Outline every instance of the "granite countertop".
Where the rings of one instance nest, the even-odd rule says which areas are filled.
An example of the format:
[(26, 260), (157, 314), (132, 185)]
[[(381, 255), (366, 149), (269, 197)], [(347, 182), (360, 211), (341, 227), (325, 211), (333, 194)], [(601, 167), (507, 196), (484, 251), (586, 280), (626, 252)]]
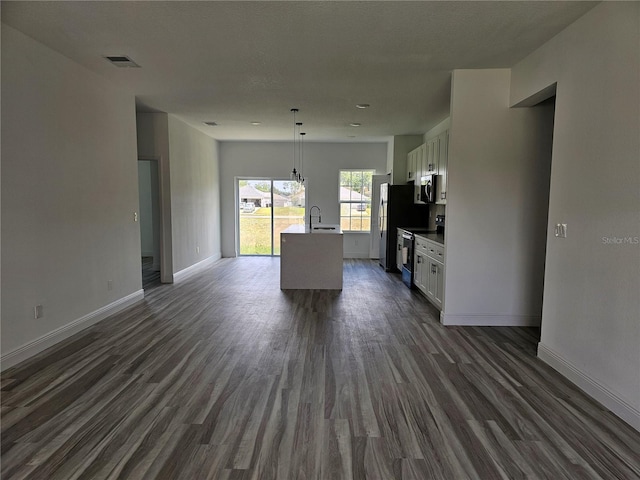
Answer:
[(412, 227), (398, 227), (402, 230), (405, 230), (428, 240), (436, 242), (440, 244), (444, 245), (444, 233), (438, 233), (434, 230), (430, 230), (426, 228)]
[(427, 231), (429, 232), (422, 233), (414, 232), (415, 234), (428, 240), (433, 241), (442, 245), (444, 245), (444, 234), (438, 233), (434, 231)]

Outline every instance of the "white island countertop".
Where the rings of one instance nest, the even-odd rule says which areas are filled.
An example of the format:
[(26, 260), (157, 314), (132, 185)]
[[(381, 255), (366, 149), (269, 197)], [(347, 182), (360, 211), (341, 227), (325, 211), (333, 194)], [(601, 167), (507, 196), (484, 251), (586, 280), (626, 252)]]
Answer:
[(313, 226), (312, 230), (306, 225), (292, 225), (281, 233), (280, 278), (280, 289), (330, 289), (341, 290), (343, 286), (343, 234), (339, 225), (318, 224)]
[(335, 224), (316, 224), (312, 226), (313, 230), (310, 229), (308, 225), (304, 224), (304, 225), (298, 224), (300, 225), (291, 225), (281, 233), (286, 234), (314, 234), (318, 233), (323, 234), (342, 234), (342, 232), (339, 225)]

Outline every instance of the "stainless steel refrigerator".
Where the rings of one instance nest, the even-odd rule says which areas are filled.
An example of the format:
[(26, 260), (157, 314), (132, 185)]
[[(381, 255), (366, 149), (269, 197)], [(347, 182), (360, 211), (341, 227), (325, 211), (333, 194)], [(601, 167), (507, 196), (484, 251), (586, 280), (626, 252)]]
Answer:
[(414, 189), (413, 184), (403, 185), (392, 185), (384, 182), (380, 187), (378, 203), (378, 220), (380, 240), (379, 264), (387, 271), (396, 271), (396, 244), (398, 227), (426, 227), (428, 223), (428, 209), (426, 205), (417, 205), (413, 203)]

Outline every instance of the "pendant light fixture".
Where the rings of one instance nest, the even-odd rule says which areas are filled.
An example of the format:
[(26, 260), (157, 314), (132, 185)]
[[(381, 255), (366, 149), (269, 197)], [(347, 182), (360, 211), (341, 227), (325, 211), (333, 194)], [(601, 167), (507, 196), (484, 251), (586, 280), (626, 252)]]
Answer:
[(297, 133), (296, 137), (298, 138), (298, 158), (297, 162), (298, 170), (296, 181), (301, 184), (302, 172), (302, 166), (301, 162), (302, 154), (301, 140), (300, 133), (302, 125), (303, 125), (302, 122), (297, 122), (296, 125), (297, 129)]
[(304, 132), (300, 132), (300, 168), (299, 173), (300, 179), (300, 183), (303, 184), (305, 180), (303, 175), (303, 171), (304, 147), (304, 136), (307, 134)]
[(296, 114), (300, 111), (296, 108), (292, 108), (291, 111), (293, 114), (293, 166), (290, 177), (292, 181), (295, 181), (300, 184), (304, 184), (303, 165), (303, 154), (304, 144), (303, 139), (306, 134), (305, 132), (301, 132), (302, 122), (296, 122)]
[(296, 169), (296, 136), (297, 138), (296, 131), (296, 125), (297, 127), (296, 118), (296, 113), (300, 110), (296, 108), (292, 108), (291, 111), (293, 114), (293, 168), (290, 177), (292, 181), (297, 181), (298, 173)]

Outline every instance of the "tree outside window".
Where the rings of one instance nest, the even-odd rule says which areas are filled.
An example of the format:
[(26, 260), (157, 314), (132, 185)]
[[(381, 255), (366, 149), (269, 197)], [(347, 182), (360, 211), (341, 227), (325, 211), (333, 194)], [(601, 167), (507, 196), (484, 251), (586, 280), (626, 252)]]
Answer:
[(341, 230), (348, 232), (370, 232), (371, 226), (371, 219), (372, 177), (375, 172), (374, 170), (340, 170), (339, 198)]

